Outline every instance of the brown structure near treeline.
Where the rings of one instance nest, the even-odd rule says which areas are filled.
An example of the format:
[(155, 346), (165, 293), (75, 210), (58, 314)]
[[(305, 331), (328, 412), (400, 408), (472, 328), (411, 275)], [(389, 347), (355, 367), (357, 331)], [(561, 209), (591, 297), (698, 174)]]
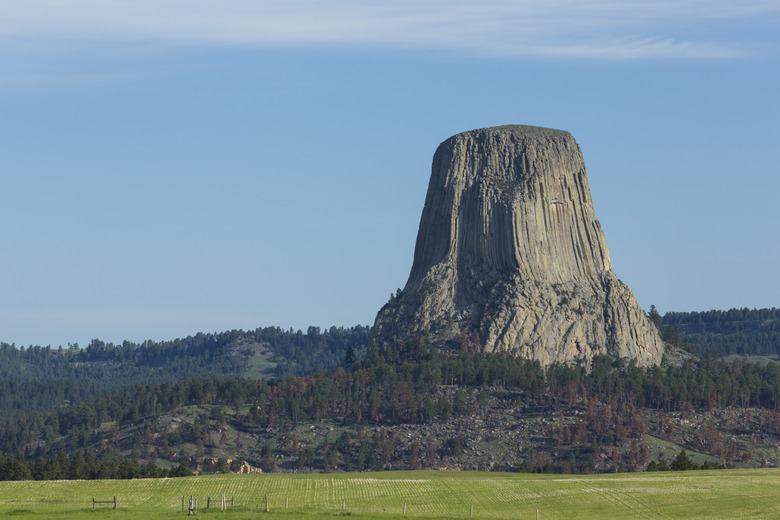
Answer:
[(603, 232), (595, 214), (580, 146), (569, 132), (529, 126), (510, 125), (463, 132), (444, 141), (435, 152), (429, 186), (418, 232), (412, 270), (403, 291), (379, 311), (370, 340), (380, 349), (422, 339), (441, 348), (479, 348), (489, 352), (504, 352), (549, 364), (556, 362), (589, 363), (594, 355), (605, 354), (634, 359), (642, 366), (660, 363), (664, 347), (656, 327), (647, 319), (630, 289), (615, 276)]

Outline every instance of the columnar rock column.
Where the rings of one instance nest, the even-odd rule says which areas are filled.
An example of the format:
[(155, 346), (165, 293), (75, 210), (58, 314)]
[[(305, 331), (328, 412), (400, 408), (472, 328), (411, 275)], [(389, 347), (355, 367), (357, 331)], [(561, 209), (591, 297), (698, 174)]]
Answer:
[(635, 359), (642, 365), (659, 363), (664, 349), (657, 330), (647, 319), (629, 288), (619, 281), (612, 268), (604, 234), (595, 215), (582, 154), (576, 141), (568, 132), (536, 127), (513, 125), (463, 132), (444, 141), (434, 155), (432, 173), (420, 224), (411, 274), (402, 293), (379, 311), (371, 339), (380, 348), (391, 348), (419, 337), (447, 349), (470, 343), (491, 352), (507, 352), (549, 364), (555, 362), (589, 362), (595, 354), (608, 354)]

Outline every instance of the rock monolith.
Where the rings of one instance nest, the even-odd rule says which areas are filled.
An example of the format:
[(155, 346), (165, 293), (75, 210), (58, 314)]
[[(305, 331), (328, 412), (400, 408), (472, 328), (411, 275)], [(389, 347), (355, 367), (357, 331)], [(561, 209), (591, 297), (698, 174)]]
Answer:
[(407, 342), (423, 340), (440, 348), (478, 348), (488, 352), (504, 352), (549, 364), (557, 362), (589, 363), (595, 355), (606, 354), (634, 359), (641, 365), (659, 364), (664, 347), (655, 326), (647, 319), (630, 289), (617, 278), (612, 267), (604, 234), (595, 214), (580, 146), (569, 132), (544, 128), (514, 125), (467, 131), (445, 140), (435, 152), (427, 195), (419, 227), (412, 269), (404, 289), (379, 311), (370, 340), (378, 349), (395, 348)]

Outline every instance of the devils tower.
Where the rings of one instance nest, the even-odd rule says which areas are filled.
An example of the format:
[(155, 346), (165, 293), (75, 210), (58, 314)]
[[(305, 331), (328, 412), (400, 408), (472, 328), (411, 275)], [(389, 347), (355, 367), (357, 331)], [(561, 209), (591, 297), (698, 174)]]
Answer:
[(556, 362), (589, 362), (598, 353), (636, 359), (640, 365), (659, 364), (664, 347), (655, 327), (649, 322), (630, 289), (617, 278), (612, 267), (604, 234), (595, 213), (580, 147), (570, 133), (546, 128), (512, 125), (467, 131), (445, 140), (435, 152), (427, 194), (419, 228), (411, 273), (403, 290), (378, 312), (371, 340), (380, 349), (422, 339), (441, 348), (457, 348), (465, 344), (492, 352), (503, 352), (539, 361), (544, 365)]

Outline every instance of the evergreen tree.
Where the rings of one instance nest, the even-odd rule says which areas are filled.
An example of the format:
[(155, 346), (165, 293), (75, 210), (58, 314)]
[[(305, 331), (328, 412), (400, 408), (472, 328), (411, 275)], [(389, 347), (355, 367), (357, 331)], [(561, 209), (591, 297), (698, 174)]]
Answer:
[(680, 471), (688, 470), (699, 469), (695, 463), (687, 454), (685, 450), (681, 450), (677, 457), (673, 461), (671, 465), (671, 470)]
[(662, 317), (655, 307), (655, 305), (651, 305), (650, 310), (647, 316), (649, 319), (656, 327), (660, 332), (662, 323)]

